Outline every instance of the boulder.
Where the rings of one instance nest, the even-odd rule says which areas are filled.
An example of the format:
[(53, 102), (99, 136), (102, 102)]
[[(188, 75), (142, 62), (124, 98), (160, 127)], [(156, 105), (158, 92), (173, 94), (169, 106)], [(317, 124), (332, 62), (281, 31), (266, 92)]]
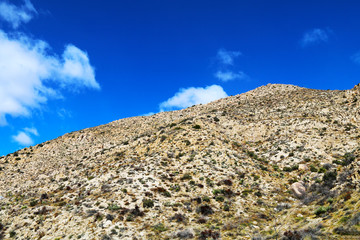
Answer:
[(291, 185), (291, 189), (295, 196), (300, 199), (305, 197), (306, 193), (306, 189), (304, 185), (303, 186), (303, 182), (296, 182)]

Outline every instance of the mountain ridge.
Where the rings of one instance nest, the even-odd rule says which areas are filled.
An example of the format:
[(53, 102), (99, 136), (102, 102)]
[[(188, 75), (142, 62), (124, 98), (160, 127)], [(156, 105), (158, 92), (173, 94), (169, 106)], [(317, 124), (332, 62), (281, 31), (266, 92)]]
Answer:
[(319, 90), (303, 88), (292, 85), (269, 84), (242, 94), (172, 112), (162, 112), (154, 115), (128, 118), (66, 134), (53, 140), (24, 149), (0, 158), (0, 228), (3, 238), (17, 237), (21, 239), (77, 239), (232, 239), (278, 239), (290, 236), (300, 236), (292, 239), (341, 239), (342, 235), (360, 236), (359, 185), (359, 140), (360, 114), (359, 109), (360, 84), (349, 90)]

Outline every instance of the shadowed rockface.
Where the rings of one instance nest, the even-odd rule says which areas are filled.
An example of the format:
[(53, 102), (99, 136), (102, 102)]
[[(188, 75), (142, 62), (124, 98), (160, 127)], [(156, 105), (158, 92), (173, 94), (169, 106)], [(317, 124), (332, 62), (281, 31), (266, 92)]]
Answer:
[(290, 85), (270, 84), (243, 94), (226, 98), (204, 105), (198, 105), (179, 111), (158, 113), (152, 116), (127, 118), (104, 125), (66, 134), (56, 139), (24, 149), (0, 158), (0, 233), (3, 238), (32, 239), (226, 239), (337, 239), (360, 236), (360, 161), (360, 86), (345, 91), (315, 90)]

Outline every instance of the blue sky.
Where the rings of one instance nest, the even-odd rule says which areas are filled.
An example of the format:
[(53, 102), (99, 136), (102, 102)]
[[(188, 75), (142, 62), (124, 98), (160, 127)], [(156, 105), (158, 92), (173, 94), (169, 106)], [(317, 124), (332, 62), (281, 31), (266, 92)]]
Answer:
[(242, 93), (268, 83), (284, 83), (319, 89), (349, 89), (360, 82), (360, 1), (324, 1), (216, 0), (123, 0), (119, 1), (111, 0), (74, 1), (66, 0), (0, 0), (0, 142), (0, 155), (4, 155), (22, 148), (55, 138), (65, 133), (110, 122), (122, 118), (178, 109), (228, 96)]

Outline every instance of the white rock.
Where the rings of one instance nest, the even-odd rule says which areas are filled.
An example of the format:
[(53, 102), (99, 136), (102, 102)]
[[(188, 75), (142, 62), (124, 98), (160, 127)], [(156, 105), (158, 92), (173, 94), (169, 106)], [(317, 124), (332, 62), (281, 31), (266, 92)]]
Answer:
[(309, 169), (308, 168), (306, 164), (299, 164), (299, 168), (297, 169), (305, 171)]
[(100, 202), (99, 208), (104, 208), (104, 209), (108, 208), (108, 204), (104, 202), (102, 202), (101, 204)]
[(296, 197), (299, 198), (304, 198), (306, 194), (306, 189), (303, 184), (302, 182), (296, 182), (291, 185), (291, 189)]
[(111, 226), (112, 224), (113, 223), (109, 220), (105, 221), (105, 223), (103, 225), (104, 228), (107, 228)]

